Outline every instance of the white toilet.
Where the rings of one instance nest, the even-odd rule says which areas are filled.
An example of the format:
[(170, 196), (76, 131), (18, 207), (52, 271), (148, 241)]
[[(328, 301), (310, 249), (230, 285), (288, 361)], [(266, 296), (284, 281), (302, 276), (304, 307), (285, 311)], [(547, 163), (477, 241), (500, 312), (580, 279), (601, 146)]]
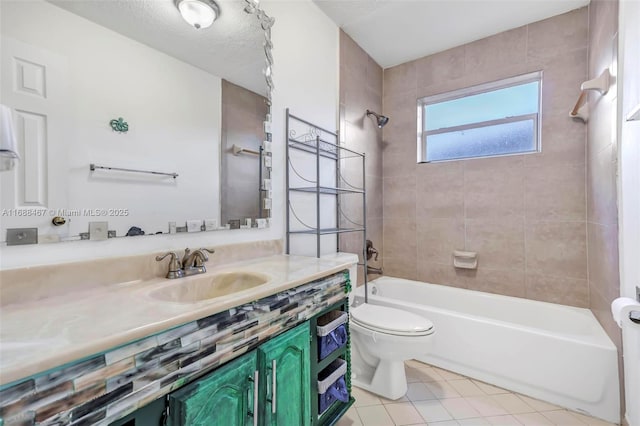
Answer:
[(392, 400), (400, 398), (406, 394), (407, 384), (404, 362), (429, 352), (434, 330), (433, 324), (427, 319), (416, 314), (388, 307), (366, 303), (350, 309), (350, 322), (352, 357), (352, 384), (358, 387)]

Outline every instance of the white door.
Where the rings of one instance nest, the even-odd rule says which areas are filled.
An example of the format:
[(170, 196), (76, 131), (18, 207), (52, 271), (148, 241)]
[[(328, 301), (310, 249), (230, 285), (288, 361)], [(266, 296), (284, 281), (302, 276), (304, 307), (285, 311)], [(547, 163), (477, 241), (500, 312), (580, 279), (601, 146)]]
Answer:
[(0, 103), (12, 108), (19, 153), (21, 159), (13, 170), (0, 172), (0, 241), (6, 241), (6, 228), (38, 227), (39, 234), (64, 234), (66, 226), (56, 228), (50, 224), (54, 211), (67, 207), (67, 172), (65, 138), (72, 137), (74, 123), (65, 122), (69, 92), (66, 79), (67, 61), (62, 56), (8, 37), (1, 36)]
[[(621, 118), (619, 154), (620, 175), (619, 180), (619, 215), (621, 295), (636, 299), (636, 287), (640, 287), (640, 130), (640, 117), (636, 118), (629, 117), (636, 108), (640, 106), (640, 44), (640, 2), (628, 1), (621, 1), (619, 8), (619, 65), (622, 84), (619, 93)], [(622, 329), (626, 411), (627, 422), (632, 426), (640, 426), (640, 324), (635, 324), (625, 318)]]

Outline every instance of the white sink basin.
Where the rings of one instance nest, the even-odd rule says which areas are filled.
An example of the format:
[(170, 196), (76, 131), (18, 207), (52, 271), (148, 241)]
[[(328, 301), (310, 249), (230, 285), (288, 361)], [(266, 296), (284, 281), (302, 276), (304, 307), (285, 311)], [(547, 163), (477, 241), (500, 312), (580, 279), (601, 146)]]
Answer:
[(175, 283), (166, 287), (161, 288), (151, 292), (150, 296), (160, 300), (181, 303), (195, 303), (212, 299), (228, 295), (253, 288), (264, 284), (269, 281), (269, 277), (261, 274), (242, 272), (229, 272), (185, 280), (177, 279)]

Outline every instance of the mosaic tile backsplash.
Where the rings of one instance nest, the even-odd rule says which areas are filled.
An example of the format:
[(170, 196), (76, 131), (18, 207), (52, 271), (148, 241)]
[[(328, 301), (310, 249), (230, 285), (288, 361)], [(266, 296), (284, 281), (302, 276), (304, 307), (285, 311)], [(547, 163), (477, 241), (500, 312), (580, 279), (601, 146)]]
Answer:
[(0, 391), (0, 416), (5, 426), (24, 425), (106, 425), (167, 394), (206, 372), (257, 347), (262, 342), (307, 320), (331, 305), (343, 299), (349, 286), (348, 272), (344, 271), (297, 287), (172, 329), (60, 368), (7, 386)]

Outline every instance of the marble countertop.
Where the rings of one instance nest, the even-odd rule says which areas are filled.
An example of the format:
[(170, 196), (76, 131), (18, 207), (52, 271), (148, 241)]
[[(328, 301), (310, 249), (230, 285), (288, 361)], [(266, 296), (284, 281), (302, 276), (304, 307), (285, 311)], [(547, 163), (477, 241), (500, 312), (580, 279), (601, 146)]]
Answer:
[(4, 385), (59, 366), (160, 332), (302, 284), (348, 268), (358, 262), (356, 255), (344, 253), (318, 258), (278, 255), (214, 267), (209, 266), (208, 275), (224, 272), (252, 272), (268, 276), (269, 281), (258, 287), (209, 300), (195, 303), (179, 303), (162, 301), (152, 297), (150, 293), (162, 286), (178, 285), (192, 279), (201, 279), (204, 275), (171, 280), (160, 278), (144, 281), (133, 281), (79, 291), (36, 301), (3, 306), (0, 310), (0, 385)]

